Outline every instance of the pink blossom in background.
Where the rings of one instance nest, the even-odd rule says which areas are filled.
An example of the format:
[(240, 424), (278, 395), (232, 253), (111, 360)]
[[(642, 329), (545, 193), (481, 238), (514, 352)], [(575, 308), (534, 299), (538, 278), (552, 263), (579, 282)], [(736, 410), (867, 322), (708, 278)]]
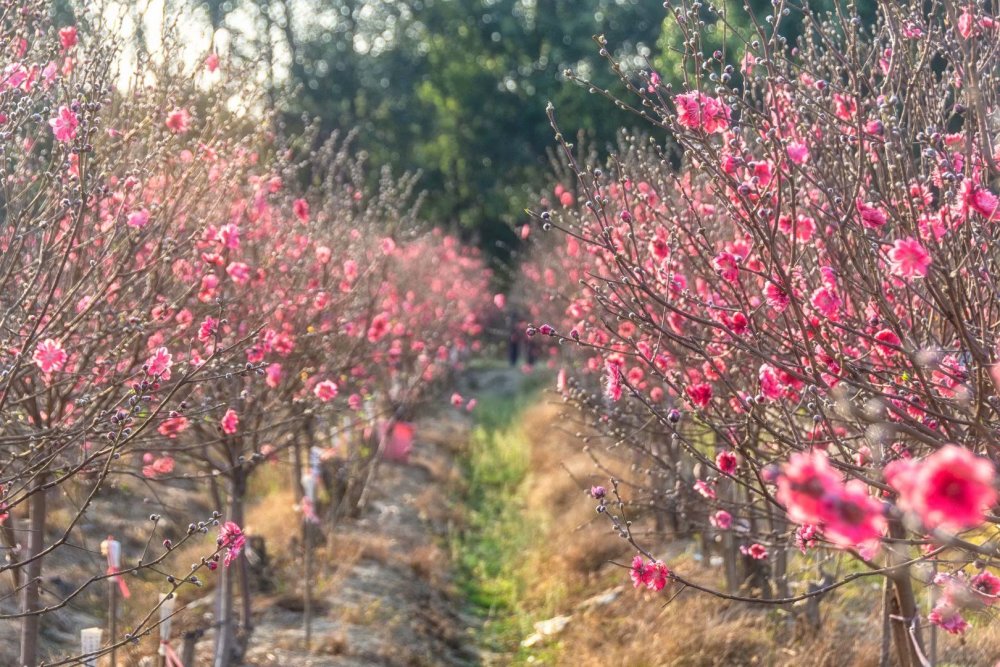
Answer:
[(45, 373), (50, 373), (63, 370), (68, 357), (61, 344), (50, 338), (42, 341), (37, 345), (32, 358), (33, 362)]
[(457, 392), (452, 394), (450, 401), (452, 406), (457, 408), (462, 406), (464, 402), (463, 397)]
[(707, 383), (696, 383), (685, 387), (685, 391), (694, 406), (700, 408), (704, 408), (708, 406), (713, 396), (713, 390), (711, 385)]
[(215, 336), (218, 331), (218, 321), (214, 318), (208, 315), (199, 327), (198, 336), (198, 340), (203, 343), (206, 343), (214, 339)]
[(148, 374), (165, 381), (170, 380), (171, 376), (172, 356), (166, 347), (159, 347), (154, 352), (152, 356), (147, 359), (146, 364)]
[(251, 276), (250, 267), (246, 264), (242, 262), (232, 262), (226, 269), (227, 274), (236, 284), (243, 285), (249, 282)]
[(732, 517), (730, 513), (724, 510), (718, 510), (710, 516), (710, 521), (711, 525), (720, 530), (728, 530), (732, 525)]
[(208, 72), (213, 73), (218, 69), (220, 63), (220, 59), (218, 55), (213, 53), (206, 57), (204, 63), (206, 68)]
[(755, 560), (763, 560), (767, 558), (769, 554), (766, 548), (762, 545), (758, 543), (754, 543), (748, 546), (741, 544), (740, 549), (741, 553)]
[(239, 418), (236, 412), (232, 408), (228, 408), (221, 421), (221, 426), (224, 433), (228, 435), (236, 434), (239, 426)]
[(150, 214), (148, 210), (144, 208), (129, 213), (127, 220), (127, 224), (132, 227), (139, 228), (145, 227), (148, 223), (150, 218)]
[(932, 260), (929, 252), (919, 241), (911, 237), (895, 240), (893, 247), (888, 253), (892, 274), (908, 279), (926, 276)]
[(862, 223), (865, 226), (874, 229), (879, 229), (887, 223), (887, 217), (884, 211), (875, 205), (869, 202), (864, 202), (859, 199), (856, 203), (856, 207), (860, 215)]
[(337, 384), (329, 380), (325, 380), (316, 384), (314, 389), (314, 393), (318, 399), (324, 402), (328, 402), (336, 397), (338, 393), (338, 388)]
[(190, 125), (192, 118), (190, 113), (187, 109), (181, 108), (175, 108), (168, 113), (165, 123), (166, 127), (175, 134), (181, 134), (185, 133), (190, 129)]
[(310, 214), (310, 208), (308, 202), (304, 199), (298, 198), (293, 203), (293, 214), (302, 222), (308, 222)]
[(718, 274), (725, 280), (729, 282), (737, 282), (739, 275), (738, 258), (731, 253), (727, 252), (721, 252), (715, 256), (712, 262), (713, 267)]
[(283, 373), (282, 365), (279, 363), (270, 363), (265, 370), (265, 382), (267, 386), (273, 389), (278, 387), (282, 379)]
[(477, 399), (473, 398), (468, 400), (466, 404), (465, 408), (467, 412), (472, 412), (477, 405)]
[(75, 46), (78, 42), (78, 34), (76, 26), (68, 26), (59, 30), (59, 38), (62, 49), (67, 50)]
[(494, 305), (499, 309), (504, 309), (506, 304), (506, 298), (504, 294), (499, 293), (494, 295), (493, 300)]
[(969, 625), (966, 620), (962, 617), (958, 610), (943, 601), (937, 605), (928, 615), (928, 621), (932, 624), (941, 628), (950, 634), (961, 635), (968, 629)]
[(77, 115), (69, 107), (61, 106), (58, 111), (56, 116), (49, 120), (50, 127), (52, 128), (55, 139), (61, 142), (68, 142), (76, 138), (79, 121)]
[(178, 415), (165, 419), (160, 425), (157, 430), (162, 435), (169, 438), (176, 438), (178, 434), (187, 429), (189, 425), (189, 421), (186, 417)]

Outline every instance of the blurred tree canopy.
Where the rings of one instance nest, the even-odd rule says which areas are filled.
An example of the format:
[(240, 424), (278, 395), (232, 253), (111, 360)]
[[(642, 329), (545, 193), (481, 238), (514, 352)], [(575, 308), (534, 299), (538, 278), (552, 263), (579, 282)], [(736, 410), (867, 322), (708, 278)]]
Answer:
[[(216, 35), (226, 35), (224, 58), (263, 64), (263, 80), (290, 130), (301, 128), (304, 117), (319, 119), (322, 133), (357, 131), (356, 146), (368, 152), (373, 165), (423, 172), (421, 187), (429, 193), (422, 214), (435, 224), (455, 228), (502, 260), (517, 243), (512, 227), (547, 177), (546, 150), (553, 140), (543, 108), (552, 100), (567, 131), (583, 130), (595, 148), (613, 144), (617, 129), (636, 125), (636, 119), (566, 80), (562, 73), (569, 68), (602, 88), (624, 94), (616, 77), (599, 55), (593, 35), (604, 34), (609, 48), (627, 68), (657, 68), (667, 80), (680, 77), (682, 65), (675, 49), (680, 38), (662, 3), (650, 0), (166, 0), (202, 12)], [(712, 4), (726, 9), (727, 21), (747, 36), (753, 32), (742, 0), (718, 0)], [(761, 20), (772, 8), (769, 0), (747, 0), (749, 10)], [(794, 41), (802, 24), (792, 15), (782, 31)], [(872, 16), (875, 0), (858, 0), (861, 16)], [(812, 0), (814, 8), (832, 7), (837, 0)], [(729, 44), (727, 58), (734, 61), (743, 55)]]

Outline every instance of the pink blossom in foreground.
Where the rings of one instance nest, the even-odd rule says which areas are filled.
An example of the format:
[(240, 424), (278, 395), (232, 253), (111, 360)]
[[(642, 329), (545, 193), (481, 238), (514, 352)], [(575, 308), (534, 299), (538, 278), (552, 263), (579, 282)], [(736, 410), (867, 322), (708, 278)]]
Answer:
[(709, 134), (723, 131), (728, 128), (730, 113), (728, 107), (715, 98), (705, 95), (699, 91), (695, 91), (674, 96), (674, 102), (677, 108), (677, 121), (681, 126), (694, 130), (701, 130)]
[(976, 527), (983, 522), (985, 512), (997, 502), (997, 493), (994, 487), (996, 475), (995, 467), (990, 460), (975, 455), (968, 449), (955, 445), (947, 445), (921, 461), (901, 460), (890, 463), (885, 470), (885, 480), (899, 492), (899, 507), (917, 515), (928, 528), (954, 532)]
[(228, 567), (240, 554), (245, 544), (245, 537), (240, 527), (235, 523), (231, 521), (227, 521), (221, 526), (217, 544), (227, 550), (224, 556), (224, 565)]
[(221, 426), (224, 433), (228, 435), (236, 434), (239, 424), (239, 418), (236, 412), (231, 408), (229, 408), (224, 415), (221, 421)]
[(712, 386), (707, 383), (697, 383), (699, 384), (690, 385), (685, 388), (687, 394), (693, 405), (700, 408), (704, 408), (708, 406), (713, 396)]
[(327, 402), (336, 397), (338, 393), (338, 388), (337, 384), (329, 380), (327, 380), (317, 383), (314, 389), (314, 393), (320, 401)]
[(786, 509), (791, 520), (801, 524), (818, 524), (822, 522), (822, 508), (826, 496), (834, 493), (840, 484), (840, 476), (831, 466), (826, 454), (814, 449), (811, 453), (793, 453), (783, 468), (777, 483), (778, 489), (775, 497)]
[(50, 338), (42, 341), (37, 345), (32, 358), (34, 363), (45, 373), (57, 372), (63, 369), (68, 357), (67, 353), (63, 349), (60, 343)]
[(635, 588), (640, 588), (644, 586), (649, 590), (660, 591), (664, 588), (670, 576), (670, 571), (662, 561), (651, 562), (646, 563), (640, 555), (636, 555), (633, 559), (630, 571), (630, 577)]
[(888, 253), (892, 274), (908, 279), (926, 276), (932, 260), (929, 252), (919, 241), (911, 237), (895, 240), (893, 247)]
[(76, 138), (79, 121), (77, 115), (69, 107), (61, 106), (58, 111), (56, 116), (49, 120), (50, 127), (52, 128), (55, 139), (61, 142), (68, 142)]

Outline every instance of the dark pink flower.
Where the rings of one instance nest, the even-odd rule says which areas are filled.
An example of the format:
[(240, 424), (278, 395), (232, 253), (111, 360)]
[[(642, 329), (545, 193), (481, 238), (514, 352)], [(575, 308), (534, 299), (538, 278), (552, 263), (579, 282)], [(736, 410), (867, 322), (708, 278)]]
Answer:
[(228, 435), (236, 434), (239, 426), (239, 418), (236, 412), (232, 408), (228, 408), (221, 421), (221, 426), (224, 433)]
[(1000, 595), (1000, 578), (988, 570), (984, 570), (972, 578), (970, 584), (972, 589), (983, 603), (990, 606), (996, 604)]
[(716, 455), (716, 464), (720, 471), (728, 475), (734, 474), (738, 465), (738, 459), (735, 453), (728, 451), (722, 451)]
[(741, 553), (755, 560), (762, 560), (768, 558), (768, 551), (764, 546), (758, 543), (755, 543), (748, 546), (742, 545), (740, 548)]
[(329, 380), (327, 380), (317, 383), (314, 389), (314, 393), (320, 401), (327, 402), (336, 397), (338, 393), (338, 388), (337, 384)]
[(919, 241), (911, 237), (895, 240), (893, 247), (888, 253), (892, 274), (908, 279), (926, 276), (932, 260), (929, 252)]
[(240, 527), (235, 523), (231, 521), (226, 521), (220, 528), (220, 533), (217, 542), (219, 546), (225, 548), (224, 565), (228, 567), (240, 554), (246, 542), (245, 537)]
[(928, 621), (951, 634), (959, 635), (964, 633), (969, 628), (968, 624), (960, 614), (957, 609), (942, 601), (928, 615)]
[(710, 524), (720, 530), (728, 530), (732, 525), (732, 517), (730, 513), (724, 510), (718, 510), (710, 516)]
[(677, 119), (679, 124), (689, 129), (701, 130), (709, 134), (724, 131), (728, 126), (730, 114), (729, 108), (715, 98), (705, 95), (697, 90), (689, 93), (674, 96), (674, 102), (677, 108)]
[(150, 218), (150, 214), (148, 210), (144, 208), (132, 212), (127, 216), (127, 225), (137, 228), (144, 228), (148, 223)]
[(885, 478), (899, 493), (899, 505), (902, 509), (916, 513), (927, 527), (933, 529), (939, 528), (954, 532), (976, 527), (983, 522), (985, 512), (997, 502), (997, 493), (994, 486), (996, 474), (993, 463), (987, 459), (977, 456), (967, 449), (956, 445), (947, 445), (921, 461), (896, 461), (885, 467)]
[(308, 222), (310, 213), (310, 208), (308, 202), (304, 199), (295, 199), (293, 203), (293, 214), (302, 222)]

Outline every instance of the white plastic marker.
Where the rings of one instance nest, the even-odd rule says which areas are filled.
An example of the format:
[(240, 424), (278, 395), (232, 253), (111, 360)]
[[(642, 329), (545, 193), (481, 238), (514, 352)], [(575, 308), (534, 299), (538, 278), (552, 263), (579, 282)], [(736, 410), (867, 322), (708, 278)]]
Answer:
[(165, 594), (160, 594), (160, 606), (159, 610), (160, 628), (160, 645), (158, 650), (158, 654), (163, 657), (163, 663), (168, 667), (184, 667), (180, 659), (169, 643), (171, 631), (172, 620), (175, 608), (176, 600), (173, 596), (169, 597)]
[[(102, 642), (103, 628), (92, 627), (94, 628), (86, 628), (81, 630), (81, 651), (82, 655), (95, 654), (100, 651)], [(84, 662), (85, 667), (97, 667), (97, 655), (85, 659)]]

